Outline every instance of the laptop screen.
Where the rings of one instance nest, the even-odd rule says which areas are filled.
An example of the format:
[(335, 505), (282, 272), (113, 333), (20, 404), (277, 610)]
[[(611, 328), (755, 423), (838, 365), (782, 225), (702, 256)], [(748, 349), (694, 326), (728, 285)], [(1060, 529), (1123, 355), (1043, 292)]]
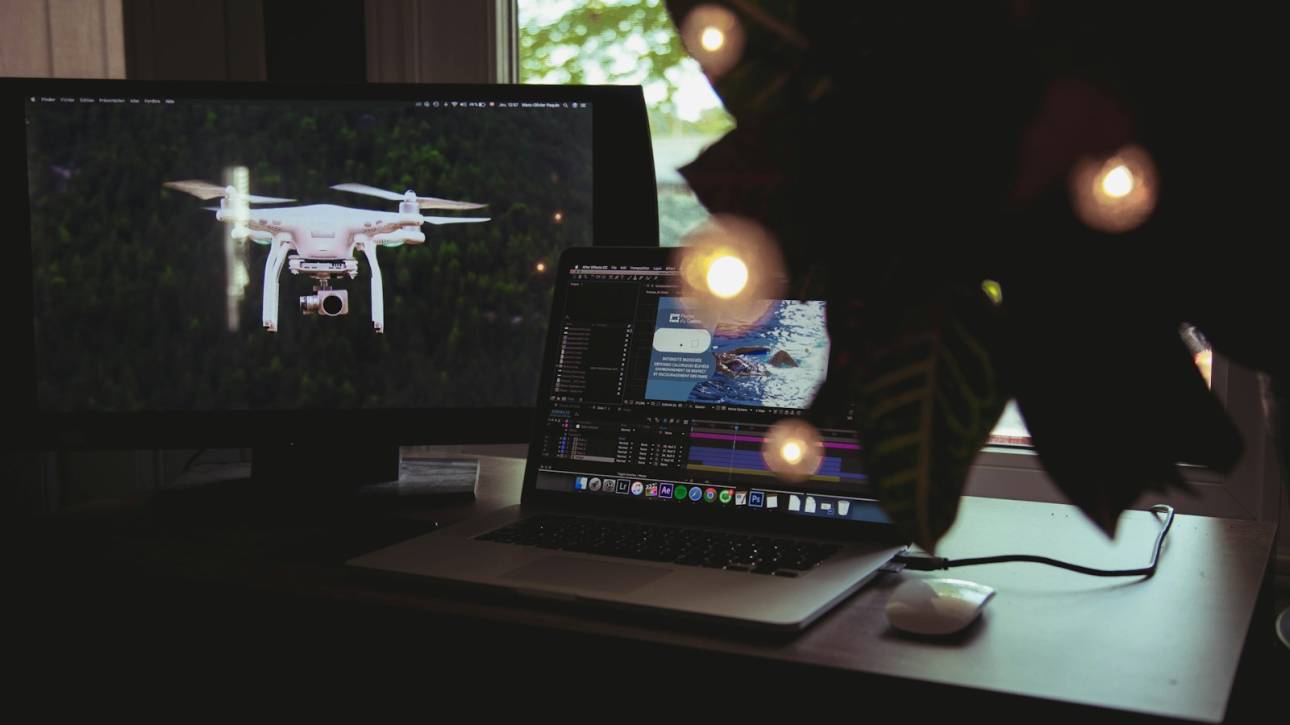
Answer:
[(641, 506), (714, 507), (760, 516), (815, 517), (888, 524), (861, 466), (860, 444), (853, 429), (822, 429), (823, 459), (816, 473), (800, 483), (788, 484), (776, 479), (763, 460), (762, 444), (771, 425), (782, 418), (801, 415), (825, 379), (829, 352), (823, 301), (776, 300), (756, 320), (698, 319), (681, 304), (679, 270), (666, 263), (666, 250), (652, 250), (645, 255), (659, 264), (579, 264), (589, 255), (567, 255), (562, 262), (562, 288), (557, 292), (552, 322), (553, 347), (549, 350), (539, 407), (540, 431), (530, 455), (537, 490), (639, 502)]

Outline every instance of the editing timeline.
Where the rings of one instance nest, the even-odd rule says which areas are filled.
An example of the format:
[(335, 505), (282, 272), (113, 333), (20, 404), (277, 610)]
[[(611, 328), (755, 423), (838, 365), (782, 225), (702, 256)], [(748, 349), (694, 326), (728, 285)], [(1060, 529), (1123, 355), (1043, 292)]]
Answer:
[[(612, 464), (655, 477), (672, 476), (683, 470), (686, 479), (728, 484), (763, 485), (774, 478), (763, 459), (762, 446), (768, 426), (705, 420), (649, 419), (637, 422), (619, 419), (576, 416), (569, 409), (551, 411), (544, 440), (543, 456), (587, 463)], [(842, 431), (823, 431), (822, 435), (825, 452), (819, 470), (809, 480), (823, 489), (857, 493), (867, 491), (867, 479), (861, 471), (860, 447), (853, 434)]]
[(553, 410), (549, 419), (543, 450), (544, 456), (580, 461), (632, 466), (637, 470), (649, 470), (657, 472), (674, 471), (686, 465), (688, 426), (682, 423), (670, 423), (634, 422), (604, 418), (574, 418), (568, 410)]

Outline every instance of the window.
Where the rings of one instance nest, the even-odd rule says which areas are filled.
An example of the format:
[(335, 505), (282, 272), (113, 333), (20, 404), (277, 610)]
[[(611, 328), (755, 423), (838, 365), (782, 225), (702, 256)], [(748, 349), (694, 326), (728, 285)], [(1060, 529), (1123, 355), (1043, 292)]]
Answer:
[(519, 76), (522, 83), (642, 84), (652, 133), (660, 215), (660, 243), (664, 246), (678, 246), (682, 237), (709, 216), (677, 171), (734, 126), (697, 62), (686, 54), (662, 0), (593, 0), (584, 3), (571, 0), (519, 0)]

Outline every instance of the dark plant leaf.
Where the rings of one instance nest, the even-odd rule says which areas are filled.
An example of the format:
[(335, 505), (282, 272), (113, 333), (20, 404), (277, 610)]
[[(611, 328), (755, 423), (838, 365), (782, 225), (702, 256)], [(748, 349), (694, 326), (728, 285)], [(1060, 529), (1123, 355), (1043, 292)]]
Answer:
[(774, 217), (790, 215), (794, 211), (786, 202), (791, 199), (797, 164), (793, 154), (797, 147), (780, 143), (782, 136), (758, 124), (736, 128), (714, 143), (680, 171), (707, 210), (714, 214), (728, 213), (757, 218), (769, 226), (774, 226)]
[(1132, 284), (1136, 271), (1122, 277), (1103, 269), (1100, 276), (1071, 260), (1073, 279), (1097, 279), (1096, 287), (1051, 279), (1005, 285), (1013, 347), (1008, 357), (1018, 403), (1043, 466), (1060, 490), (1111, 537), (1121, 512), (1150, 492), (1188, 489), (1177, 468), (1178, 463), (1198, 464), (1220, 471), (1231, 470), (1242, 450), (1239, 434), (1214, 394), (1206, 386), (1179, 334), (1179, 320), (1169, 314), (1171, 306), (1152, 305), (1152, 289)]
[(870, 351), (855, 385), (859, 434), (864, 444), (865, 473), (876, 485), (884, 507), (902, 532), (929, 552), (953, 522), (969, 468), (996, 423), (1008, 399), (992, 349), (996, 348), (1000, 323), (998, 312), (979, 289), (955, 288), (950, 295), (925, 306), (909, 309), (903, 316), (900, 335), (891, 345)]

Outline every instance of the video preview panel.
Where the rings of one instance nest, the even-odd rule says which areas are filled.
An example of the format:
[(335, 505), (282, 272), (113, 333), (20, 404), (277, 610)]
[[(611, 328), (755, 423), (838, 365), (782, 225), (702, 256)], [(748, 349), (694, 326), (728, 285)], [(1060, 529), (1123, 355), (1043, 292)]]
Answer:
[(592, 242), (592, 110), (587, 104), (376, 102), (294, 102), (163, 99), (37, 99), (27, 106), (37, 396), (40, 409), (55, 412), (419, 408), (531, 405), (535, 397), (556, 261), (563, 248)]
[(649, 372), (645, 392), (649, 400), (678, 401), (764, 408), (807, 409), (825, 379), (830, 349), (823, 301), (774, 300), (753, 320), (727, 318), (702, 321), (689, 312), (681, 299), (674, 297), (660, 298), (650, 352)]

